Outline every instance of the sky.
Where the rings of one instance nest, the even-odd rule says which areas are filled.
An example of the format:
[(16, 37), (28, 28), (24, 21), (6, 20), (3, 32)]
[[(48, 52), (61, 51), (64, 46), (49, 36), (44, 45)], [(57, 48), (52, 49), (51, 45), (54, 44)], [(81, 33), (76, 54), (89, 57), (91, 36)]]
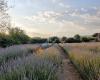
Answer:
[(100, 32), (100, 0), (8, 0), (8, 4), (11, 8), (9, 9), (9, 13), (11, 17), (11, 22), (13, 27), (19, 27), (27, 32), (27, 34), (33, 37), (37, 37), (35, 36), (42, 37), (59, 36), (59, 37), (66, 36), (71, 37), (69, 36), (74, 36), (75, 34), (86, 35), (90, 35), (97, 32)]

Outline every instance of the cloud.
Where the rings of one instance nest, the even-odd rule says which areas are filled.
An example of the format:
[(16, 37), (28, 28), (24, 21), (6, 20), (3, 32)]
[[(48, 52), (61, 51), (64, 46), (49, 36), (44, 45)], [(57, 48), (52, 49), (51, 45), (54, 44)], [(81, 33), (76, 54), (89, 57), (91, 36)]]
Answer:
[(45, 38), (50, 36), (52, 34), (49, 34), (45, 33), (45, 34), (37, 32), (26, 32), (32, 37), (41, 37)]
[(80, 9), (82, 10), (80, 11), (87, 12), (87, 9), (83, 8)]
[(48, 23), (55, 23), (57, 19), (61, 16), (63, 16), (61, 14), (53, 11), (45, 11), (43, 12), (39, 12), (35, 15), (31, 17), (26, 17), (24, 18), (32, 21), (33, 21), (45, 23), (45, 22)]
[(52, 0), (53, 3), (57, 3), (63, 1), (61, 0)]
[[(93, 33), (94, 32), (98, 30), (95, 29), (99, 28), (100, 24), (100, 18), (99, 16), (100, 12), (99, 10), (95, 12), (95, 15), (90, 15), (92, 14), (88, 12), (88, 9), (81, 8), (79, 9), (71, 9), (64, 12), (47, 11), (43, 11), (39, 12), (35, 15), (34, 15), (31, 17), (27, 17), (25, 18), (34, 22), (41, 23), (48, 23), (48, 25), (49, 25), (53, 24), (52, 25), (53, 27), (51, 28), (56, 27), (54, 28), (55, 30), (55, 34), (65, 34), (66, 32), (71, 34), (75, 34), (79, 33), (80, 34), (84, 34), (85, 31), (86, 33), (90, 32), (91, 29)], [(87, 13), (81, 13), (81, 11), (85, 12)], [(54, 25), (55, 23), (55, 26), (53, 26)]]
[[(44, 1), (38, 0), (25, 0), (27, 1), (22, 0), (21, 4), (22, 3), (23, 4), (22, 6), (24, 7), (23, 11), (22, 12), (23, 12), (21, 16), (22, 16), (25, 18), (23, 19), (19, 16), (18, 20), (14, 15), (14, 21), (19, 23), (16, 25), (20, 26), (20, 23), (21, 25), (22, 23), (21, 28), (26, 29), (29, 34), (34, 36), (35, 35), (40, 35), (47, 36), (52, 34), (53, 36), (52, 32), (53, 33), (56, 35), (60, 35), (58, 36), (65, 35), (73, 35), (78, 33), (80, 34), (84, 34), (86, 33), (100, 31), (100, 9), (97, 7), (90, 7), (92, 8), (86, 7), (88, 8), (84, 7), (80, 7), (76, 8), (78, 6), (74, 7), (73, 5), (69, 5), (64, 2), (65, 1), (59, 0), (47, 0), (49, 1), (43, 0)], [(20, 10), (15, 10), (17, 11), (16, 15), (20, 14), (20, 12), (21, 10), (19, 9)], [(31, 9), (28, 11), (32, 11), (33, 12), (29, 12), (26, 10), (26, 7), (28, 7), (27, 9)], [(26, 3), (27, 4), (25, 8), (25, 6), (25, 4), (24, 5), (23, 2)], [(47, 35), (46, 35), (47, 33), (51, 33)], [(24, 10), (25, 9), (26, 12), (24, 12)], [(30, 5), (31, 4), (31, 6), (27, 6)], [(18, 1), (20, 2), (20, 0)], [(33, 4), (33, 8), (32, 6)]]
[(66, 8), (70, 8), (71, 6), (70, 5), (66, 5), (60, 2), (59, 5), (61, 7)]
[(90, 8), (84, 9), (86, 8), (81, 8), (79, 9), (72, 9), (65, 11), (65, 13), (67, 16), (67, 17), (71, 18), (69, 20), (73, 21), (75, 23), (83, 26), (87, 28), (88, 29), (96, 29), (94, 28), (99, 29), (100, 25), (100, 9), (99, 8), (93, 9), (95, 8)]
[(53, 3), (57, 2), (55, 1), (57, 0), (52, 0)]
[[(86, 28), (84, 28), (84, 27), (74, 23), (73, 21), (64, 21), (63, 20), (61, 29), (64, 29), (61, 31), (64, 31), (69, 30), (67, 31), (71, 30), (69, 31), (74, 31), (77, 30), (75, 31), (79, 30), (77, 31), (82, 30), (86, 30)], [(66, 28), (66, 29), (65, 30), (65, 28)]]

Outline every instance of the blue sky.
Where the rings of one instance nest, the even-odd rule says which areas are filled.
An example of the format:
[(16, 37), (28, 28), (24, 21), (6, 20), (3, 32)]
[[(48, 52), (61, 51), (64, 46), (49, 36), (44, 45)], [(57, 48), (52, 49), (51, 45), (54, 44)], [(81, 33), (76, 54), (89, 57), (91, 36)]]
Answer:
[(13, 6), (12, 7), (9, 11), (9, 13), (11, 17), (12, 22), (12, 26), (17, 26), (23, 29), (31, 36), (49, 37), (50, 36), (72, 36), (76, 34), (86, 35), (95, 33), (96, 32), (100, 32), (100, 0), (9, 0), (8, 2), (9, 6)]

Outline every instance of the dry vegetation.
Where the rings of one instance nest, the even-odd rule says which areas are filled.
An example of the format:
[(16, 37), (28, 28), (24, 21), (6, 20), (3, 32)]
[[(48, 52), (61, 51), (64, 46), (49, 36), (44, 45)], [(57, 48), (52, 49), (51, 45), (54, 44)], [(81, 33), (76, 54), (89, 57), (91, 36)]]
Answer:
[(84, 80), (100, 80), (100, 43), (82, 43), (80, 44), (64, 44), (63, 46), (66, 51), (67, 51), (70, 58), (70, 59), (80, 73)]

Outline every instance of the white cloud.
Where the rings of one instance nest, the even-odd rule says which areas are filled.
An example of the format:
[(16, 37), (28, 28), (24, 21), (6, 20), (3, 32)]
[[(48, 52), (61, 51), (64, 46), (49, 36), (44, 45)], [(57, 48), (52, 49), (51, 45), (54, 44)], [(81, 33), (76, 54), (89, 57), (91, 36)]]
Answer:
[(83, 14), (85, 15), (81, 15), (79, 16), (85, 20), (85, 21), (90, 22), (100, 21), (100, 17), (96, 16), (98, 15), (92, 15), (94, 16), (87, 14)]
[[(81, 14), (80, 10), (74, 9), (76, 10), (72, 10), (71, 13), (69, 10), (64, 13), (66, 13), (70, 16), (73, 17), (77, 17), (81, 19), (83, 19), (83, 21), (88, 22), (96, 22), (100, 21), (100, 10), (98, 10), (94, 13), (96, 14), (93, 14), (89, 13), (87, 9), (83, 8), (81, 8), (81, 11), (84, 11), (82, 12)], [(86, 13), (82, 13), (84, 12), (86, 12)]]
[(60, 6), (64, 8), (70, 8), (71, 6), (70, 5), (66, 5), (62, 3), (59, 3), (59, 7)]
[[(88, 13), (83, 14), (79, 13), (79, 10), (75, 9), (76, 10), (72, 10), (71, 12), (69, 11), (64, 13), (51, 11), (38, 12), (37, 14), (31, 17), (26, 17), (26, 19), (33, 21), (39, 23), (37, 22), (42, 23), (40, 22), (44, 23), (48, 23), (49, 24), (47, 25), (52, 25), (52, 29), (56, 29), (51, 31), (55, 31), (54, 32), (54, 34), (56, 34), (60, 36), (63, 35), (67, 35), (67, 33), (70, 33), (70, 35), (78, 34), (82, 34), (89, 33), (90, 31), (90, 27), (89, 29), (90, 25), (89, 27), (90, 23), (92, 26), (91, 22), (99, 21), (100, 19), (100, 17), (98, 17), (99, 11), (98, 11), (96, 15), (91, 15)], [(69, 19), (64, 19), (61, 17), (65, 17), (67, 16), (63, 14), (67, 13), (69, 16), (70, 17), (74, 17), (72, 18), (77, 17), (83, 19), (83, 21), (76, 19), (76, 22), (68, 20)], [(84, 25), (86, 21), (87, 25), (88, 26)], [(94, 32), (98, 30), (96, 30), (91, 31)], [(53, 32), (50, 32), (50, 33), (51, 34)], [(85, 11), (84, 8), (83, 10)], [(82, 23), (79, 22), (81, 21)], [(47, 26), (49, 27), (51, 26)], [(47, 30), (48, 32), (48, 29)]]
[(87, 9), (83, 8), (80, 9), (82, 10), (80, 11), (87, 12)]
[(53, 3), (57, 2), (55, 1), (57, 0), (52, 0)]
[[(63, 21), (62, 24), (63, 24), (62, 27), (63, 27), (63, 26), (67, 28), (65, 29), (74, 30), (79, 30), (77, 31), (81, 30), (85, 30), (87, 29), (79, 25), (74, 23), (75, 22), (69, 21)], [(63, 28), (62, 28), (62, 29), (63, 29)]]
[(52, 0), (53, 3), (57, 3), (63, 0)]
[(88, 32), (86, 28), (84, 26), (73, 23), (75, 22), (69, 21), (63, 21), (61, 26), (58, 30), (58, 31), (54, 33), (57, 34), (60, 36), (68, 35), (71, 36), (77, 34), (85, 34), (85, 32)]
[(33, 21), (39, 22), (43, 22), (46, 23), (44, 22), (49, 23), (55, 23), (58, 17), (63, 16), (61, 14), (53, 11), (46, 11), (42, 12), (38, 12), (37, 15), (35, 15), (31, 17), (24, 17), (27, 19)]

